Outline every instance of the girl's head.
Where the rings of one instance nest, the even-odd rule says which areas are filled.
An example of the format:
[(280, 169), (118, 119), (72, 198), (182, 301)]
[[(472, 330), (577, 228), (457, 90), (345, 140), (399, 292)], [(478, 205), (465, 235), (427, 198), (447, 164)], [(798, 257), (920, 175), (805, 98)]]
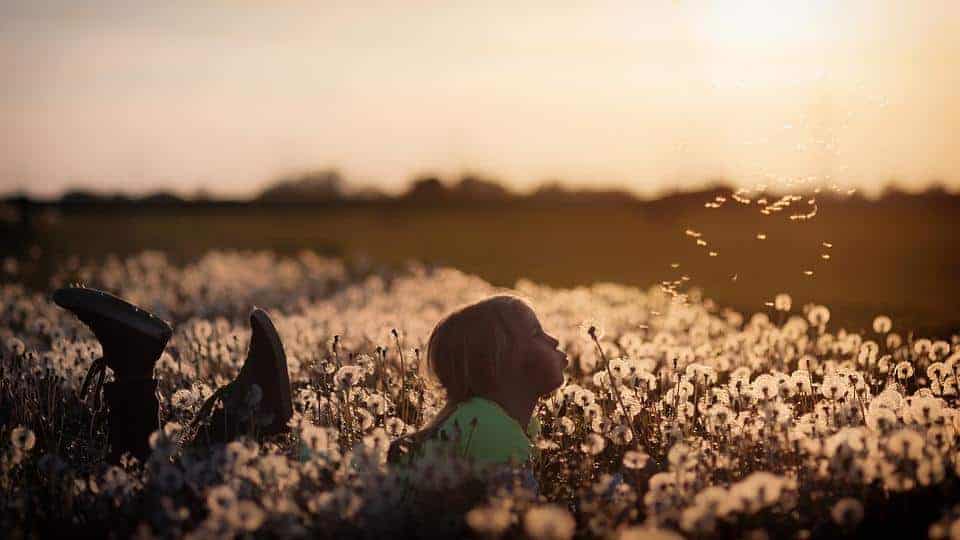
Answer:
[(449, 314), (436, 325), (429, 339), (427, 357), (430, 368), (445, 388), (449, 402), (456, 403), (474, 396), (489, 396), (506, 392), (537, 397), (549, 394), (563, 383), (563, 370), (567, 362), (566, 355), (557, 349), (559, 342), (544, 331), (533, 309), (523, 299), (508, 295), (498, 295), (466, 306)]

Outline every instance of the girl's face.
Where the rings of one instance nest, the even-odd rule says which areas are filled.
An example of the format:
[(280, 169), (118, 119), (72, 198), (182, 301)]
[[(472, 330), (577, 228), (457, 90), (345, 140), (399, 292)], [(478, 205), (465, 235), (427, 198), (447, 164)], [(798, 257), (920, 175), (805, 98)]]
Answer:
[(524, 306), (515, 314), (516, 321), (512, 330), (518, 342), (518, 354), (519, 358), (515, 359), (524, 370), (524, 378), (528, 384), (532, 382), (540, 395), (547, 395), (561, 386), (563, 382), (563, 371), (567, 364), (567, 354), (557, 349), (560, 342), (544, 331), (538, 319), (532, 309)]

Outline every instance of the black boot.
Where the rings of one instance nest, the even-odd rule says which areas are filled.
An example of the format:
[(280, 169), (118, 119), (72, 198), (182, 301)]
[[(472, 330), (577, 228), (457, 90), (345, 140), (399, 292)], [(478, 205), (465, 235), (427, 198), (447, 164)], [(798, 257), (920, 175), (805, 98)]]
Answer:
[[(261, 309), (255, 307), (250, 316), (251, 336), (246, 360), (235, 380), (215, 392), (200, 409), (194, 422), (194, 426), (212, 412), (206, 426), (198, 432), (194, 442), (202, 443), (220, 443), (229, 441), (241, 435), (274, 435), (288, 431), (287, 423), (293, 413), (289, 378), (285, 354), (278, 334), (267, 313)], [(212, 409), (218, 399), (222, 401), (223, 409)], [(253, 388), (254, 384), (259, 388), (259, 395)]]
[(108, 416), (110, 452), (108, 459), (112, 463), (119, 463), (123, 453), (128, 452), (143, 463), (150, 454), (149, 438), (152, 432), (160, 429), (159, 414), (159, 402), (156, 396), (157, 379), (129, 379), (108, 383), (104, 387), (104, 393), (108, 409)]
[[(103, 350), (103, 356), (94, 362), (84, 380), (81, 391), (84, 395), (97, 378), (94, 396), (99, 405), (99, 388), (103, 387), (109, 409), (109, 424), (110, 460), (116, 464), (126, 451), (142, 460), (149, 455), (149, 434), (159, 428), (158, 403), (155, 393), (157, 381), (152, 378), (154, 367), (172, 334), (172, 330), (168, 324), (148, 312), (105, 292), (84, 287), (70, 287), (57, 290), (52, 297), (56, 303), (76, 315), (96, 336)], [(107, 366), (114, 372), (115, 383), (103, 385)]]

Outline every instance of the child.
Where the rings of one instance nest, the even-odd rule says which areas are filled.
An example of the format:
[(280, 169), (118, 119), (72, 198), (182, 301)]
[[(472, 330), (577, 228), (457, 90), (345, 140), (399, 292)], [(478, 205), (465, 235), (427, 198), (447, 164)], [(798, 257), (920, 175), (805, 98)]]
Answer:
[[(172, 334), (172, 330), (168, 324), (144, 310), (105, 292), (85, 287), (67, 287), (55, 291), (53, 298), (58, 305), (70, 311), (89, 327), (101, 344), (103, 356), (92, 365), (82, 384), (81, 394), (85, 394), (93, 381), (97, 379), (94, 395), (98, 401), (101, 386), (108, 409), (108, 439), (110, 446), (109, 460), (117, 464), (125, 452), (143, 461), (150, 454), (149, 435), (159, 429), (159, 402), (156, 395), (157, 380), (153, 378), (154, 367)], [(268, 315), (262, 309), (254, 308), (250, 316), (251, 336), (246, 361), (235, 380), (216, 391), (201, 408), (194, 422), (195, 426), (212, 411), (217, 400), (223, 400), (223, 408), (214, 411), (207, 428), (198, 432), (195, 442), (225, 442), (245, 433), (255, 432), (261, 435), (281, 433), (287, 429), (286, 423), (292, 416), (292, 403), (285, 354), (278, 335)], [(247, 396), (255, 383), (262, 393), (256, 416), (250, 417)], [(114, 382), (104, 384), (107, 367), (113, 371)]]
[(430, 368), (446, 391), (447, 403), (431, 422), (418, 432), (392, 443), (389, 455), (390, 463), (412, 462), (445, 440), (456, 439), (460, 454), (482, 464), (525, 463), (532, 455), (532, 440), (539, 435), (539, 423), (533, 413), (539, 399), (561, 386), (567, 358), (557, 347), (559, 342), (544, 331), (533, 309), (519, 297), (498, 295), (464, 307), (448, 315), (435, 326), (429, 339), (427, 357)]

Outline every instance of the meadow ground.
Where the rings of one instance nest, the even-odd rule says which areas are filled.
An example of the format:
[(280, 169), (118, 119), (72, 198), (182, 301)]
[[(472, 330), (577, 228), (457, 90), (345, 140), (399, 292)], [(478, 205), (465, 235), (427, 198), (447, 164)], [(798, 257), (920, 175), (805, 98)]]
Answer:
[[(364, 538), (526, 537), (538, 540), (581, 538), (830, 538), (838, 536), (955, 538), (960, 527), (960, 454), (958, 398), (960, 335), (941, 340), (910, 334), (900, 321), (878, 316), (862, 333), (836, 329), (831, 308), (779, 296), (770, 311), (739, 313), (691, 294), (684, 303), (655, 285), (638, 289), (614, 284), (558, 289), (525, 279), (516, 284), (570, 357), (564, 386), (536, 409), (543, 428), (533, 461), (520, 471), (483, 471), (451, 456), (422, 460), (409, 470), (385, 464), (389, 441), (422, 425), (443, 405), (443, 394), (422, 371), (422, 350), (432, 325), (448, 310), (498, 290), (482, 279), (451, 269), (412, 265), (389, 270), (352, 266), (305, 251), (290, 259), (271, 252), (212, 252), (182, 266), (156, 252), (89, 265), (67, 265), (49, 275), (49, 286), (35, 292), (13, 282), (0, 287), (0, 525), (10, 538), (48, 535), (180, 538), (285, 537)], [(103, 413), (78, 394), (81, 379), (101, 350), (90, 332), (49, 300), (50, 287), (76, 280), (115, 292), (173, 322), (176, 331), (157, 367), (164, 428), (153, 435), (149, 460), (107, 467)], [(287, 353), (296, 411), (289, 434), (210, 447), (183, 446), (192, 435), (191, 421), (203, 401), (237, 374), (249, 334), (245, 318), (254, 303), (272, 311)], [(591, 237), (577, 238), (562, 243), (594, 245)], [(249, 401), (251, 418), (257, 418), (256, 399)], [(130, 234), (119, 227), (111, 242)], [(79, 220), (73, 238), (85, 233)], [(499, 259), (498, 252), (476, 260)]]

